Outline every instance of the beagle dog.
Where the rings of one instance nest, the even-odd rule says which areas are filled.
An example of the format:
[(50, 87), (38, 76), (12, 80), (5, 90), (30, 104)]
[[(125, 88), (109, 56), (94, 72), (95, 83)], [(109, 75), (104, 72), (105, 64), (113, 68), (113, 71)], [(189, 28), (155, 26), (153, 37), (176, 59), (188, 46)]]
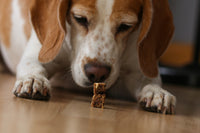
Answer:
[(56, 73), (60, 71), (68, 71), (77, 85), (83, 88), (90, 88), (94, 82), (102, 82), (106, 83), (106, 90), (114, 86), (122, 89), (127, 89), (131, 96), (136, 97), (138, 101), (146, 110), (172, 114), (176, 104), (176, 98), (170, 93), (162, 88), (158, 68), (158, 59), (166, 49), (173, 35), (174, 28), (173, 24), (172, 15), (168, 4), (168, 0), (0, 0), (0, 29), (1, 53), (5, 62), (10, 70), (16, 74), (16, 82), (14, 86), (13, 93), (18, 97), (40, 100), (46, 100), (50, 98), (50, 90), (51, 86), (49, 79)]

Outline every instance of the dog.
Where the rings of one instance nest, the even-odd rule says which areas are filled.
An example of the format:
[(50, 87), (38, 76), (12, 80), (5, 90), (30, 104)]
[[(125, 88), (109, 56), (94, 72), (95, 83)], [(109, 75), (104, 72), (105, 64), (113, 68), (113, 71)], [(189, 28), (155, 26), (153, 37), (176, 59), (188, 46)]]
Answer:
[(176, 97), (161, 87), (161, 81), (158, 68), (158, 59), (166, 49), (173, 35), (174, 29), (172, 15), (167, 0), (0, 0), (0, 29), (1, 53), (10, 71), (16, 74), (16, 82), (14, 86), (13, 92), (17, 97), (41, 100), (48, 100), (50, 97), (50, 90), (51, 86), (49, 79), (58, 71), (70, 69), (73, 80), (79, 86), (83, 88), (90, 88), (94, 82), (102, 82), (106, 83), (106, 89), (112, 88), (112, 86), (128, 89), (131, 96), (135, 97), (145, 110), (153, 111), (163, 113), (173, 114), (176, 103)]

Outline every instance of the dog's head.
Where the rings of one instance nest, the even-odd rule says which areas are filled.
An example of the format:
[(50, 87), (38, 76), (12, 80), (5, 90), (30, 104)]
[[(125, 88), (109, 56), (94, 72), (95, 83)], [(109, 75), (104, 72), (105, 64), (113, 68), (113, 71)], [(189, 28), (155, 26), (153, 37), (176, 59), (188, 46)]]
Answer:
[[(66, 38), (70, 39), (70, 45), (72, 49), (71, 57), (72, 61), (71, 68), (73, 77), (76, 83), (81, 86), (84, 87), (90, 86), (93, 82), (106, 82), (108, 88), (118, 79), (121, 64), (120, 60), (126, 50), (131, 44), (127, 44), (127, 41), (131, 36), (133, 32), (139, 31), (137, 39), (137, 45), (139, 61), (142, 72), (149, 77), (156, 77), (158, 73), (157, 63), (158, 59), (166, 49), (172, 36), (174, 28), (172, 21), (172, 17), (167, 0), (52, 0), (50, 1), (36, 0), (36, 2), (31, 10), (31, 18), (33, 26), (41, 43), (43, 45), (40, 52), (39, 59), (41, 62), (46, 63), (52, 61), (60, 51), (63, 42)], [(66, 24), (69, 25), (70, 29), (66, 28)]]

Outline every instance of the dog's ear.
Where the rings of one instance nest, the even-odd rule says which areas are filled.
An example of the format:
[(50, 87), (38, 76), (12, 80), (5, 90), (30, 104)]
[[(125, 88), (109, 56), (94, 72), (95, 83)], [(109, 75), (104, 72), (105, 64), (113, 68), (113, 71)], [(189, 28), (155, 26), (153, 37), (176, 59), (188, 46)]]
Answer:
[(63, 41), (65, 37), (66, 32), (66, 26), (65, 24), (66, 16), (68, 8), (68, 0), (35, 0), (35, 2), (32, 7), (30, 11), (32, 24), (35, 31), (38, 37), (38, 38), (42, 45), (42, 47), (39, 54), (39, 61), (43, 63), (47, 63), (51, 61), (56, 57), (60, 50), (62, 46)]
[(142, 17), (142, 21), (141, 23), (142, 25), (138, 41), (138, 50), (140, 66), (144, 74), (148, 77), (153, 78), (157, 76), (158, 74), (158, 60), (159, 58), (163, 53), (166, 49), (173, 35), (174, 29), (173, 22), (173, 18), (171, 12), (169, 8), (168, 0), (144, 0), (143, 7)]

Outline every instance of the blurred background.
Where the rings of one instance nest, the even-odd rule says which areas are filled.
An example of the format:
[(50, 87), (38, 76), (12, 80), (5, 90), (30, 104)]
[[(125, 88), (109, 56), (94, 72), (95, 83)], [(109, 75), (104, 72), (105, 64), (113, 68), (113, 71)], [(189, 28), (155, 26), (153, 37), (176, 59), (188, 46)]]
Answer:
[(171, 44), (165, 53), (161, 58), (160, 63), (160, 71), (162, 75), (163, 81), (169, 83), (173, 83), (182, 85), (199, 86), (200, 86), (200, 75), (199, 77), (200, 71), (199, 62), (200, 30), (200, 25), (199, 28), (200, 23), (199, 19), (200, 13), (199, 6), (200, 8), (200, 1), (198, 0), (169, 0), (170, 7), (172, 11), (174, 19), (175, 31), (174, 37)]
[(199, 0), (169, 0), (170, 5), (172, 12), (174, 16), (174, 23), (176, 28), (175, 32), (174, 41), (178, 42), (182, 42), (190, 44), (194, 42), (195, 40), (195, 36), (197, 25), (198, 8)]

